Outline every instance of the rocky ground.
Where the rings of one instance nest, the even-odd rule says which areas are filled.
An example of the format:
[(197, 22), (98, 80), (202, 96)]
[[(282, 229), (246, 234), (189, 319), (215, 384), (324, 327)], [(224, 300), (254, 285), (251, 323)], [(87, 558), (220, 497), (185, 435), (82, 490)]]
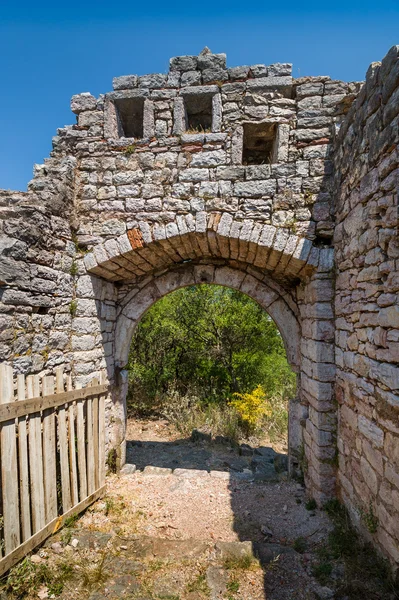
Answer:
[(52, 537), (32, 558), (34, 565), (56, 573), (52, 584), (48, 578), (31, 596), (38, 598), (58, 597), (64, 600), (114, 600), (118, 599), (145, 600), (299, 600), (335, 597), (331, 589), (321, 586), (311, 574), (315, 550), (326, 536), (331, 526), (326, 514), (309, 506), (302, 484), (287, 479), (285, 456), (271, 447), (231, 446), (220, 439), (216, 443), (196, 434), (193, 440), (182, 440), (161, 422), (143, 424), (131, 423), (129, 429), (128, 462), (121, 475), (109, 476), (107, 495), (87, 510), (85, 514)]

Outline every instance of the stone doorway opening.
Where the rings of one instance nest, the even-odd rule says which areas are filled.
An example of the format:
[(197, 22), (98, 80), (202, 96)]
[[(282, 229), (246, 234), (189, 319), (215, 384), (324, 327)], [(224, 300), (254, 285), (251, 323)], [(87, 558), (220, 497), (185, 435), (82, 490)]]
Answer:
[[(259, 281), (247, 273), (224, 266), (207, 265), (185, 265), (177, 270), (169, 271), (150, 282), (141, 290), (128, 290), (120, 306), (116, 329), (116, 368), (118, 375), (118, 385), (116, 389), (116, 398), (120, 411), (118, 422), (121, 447), (121, 464), (124, 464), (126, 457), (126, 422), (128, 414), (129, 380), (129, 364), (135, 368), (146, 368), (143, 364), (137, 365), (129, 354), (132, 340), (136, 331), (142, 332), (141, 319), (151, 323), (151, 318), (145, 315), (159, 301), (173, 292), (190, 298), (184, 290), (215, 290), (221, 299), (243, 297), (245, 304), (251, 307), (260, 336), (261, 329), (259, 321), (263, 318), (265, 323), (273, 333), (273, 338), (279, 353), (285, 372), (291, 383), (296, 379), (293, 372), (299, 372), (299, 326), (295, 316), (284, 301), (273, 288)], [(234, 373), (232, 362), (236, 357), (232, 356), (228, 365), (224, 356), (218, 366), (223, 372), (221, 376), (223, 383), (216, 382), (216, 386), (225, 385), (224, 395), (232, 399), (235, 392), (247, 392), (246, 402), (257, 402), (249, 392), (254, 392), (261, 382), (256, 383), (253, 377), (252, 391), (248, 381), (243, 382), (244, 387), (239, 385), (238, 379), (249, 376), (243, 372), (250, 370), (241, 356), (241, 374)], [(285, 445), (290, 457), (290, 470), (298, 471), (302, 440), (300, 417), (300, 411), (295, 409), (300, 403), (298, 396), (294, 391), (295, 386), (291, 384), (290, 397), (289, 426), (290, 442)], [(205, 393), (205, 395), (215, 395), (215, 377)], [(268, 364), (269, 382), (275, 375), (272, 364)], [(189, 327), (196, 329), (195, 314), (191, 314)], [(201, 293), (200, 303), (210, 301), (209, 294)], [(205, 377), (202, 382), (203, 392), (206, 388)], [(282, 405), (289, 400), (286, 396)], [(220, 340), (214, 340), (216, 347)], [(263, 376), (267, 382), (268, 373)], [(263, 392), (257, 389), (258, 396)], [(240, 404), (238, 396), (236, 406)], [(174, 381), (173, 385), (180, 385)]]
[[(179, 288), (157, 300), (142, 317), (135, 328), (127, 364), (128, 380), (126, 415), (139, 430), (143, 420), (167, 422), (173, 440), (179, 433), (181, 438), (229, 446), (230, 452), (236, 447), (238, 455), (252, 458), (229, 461), (225, 458), (215, 464), (231, 465), (234, 470), (252, 470), (255, 478), (259, 479), (275, 476), (274, 465), (280, 471), (288, 470), (288, 413), (289, 401), (296, 396), (296, 377), (289, 365), (281, 335), (272, 318), (249, 296), (226, 286), (203, 284)], [(168, 466), (211, 469), (211, 466), (181, 458), (182, 465), (173, 457)], [(158, 462), (155, 452), (149, 453), (150, 464), (169, 462), (166, 455)]]

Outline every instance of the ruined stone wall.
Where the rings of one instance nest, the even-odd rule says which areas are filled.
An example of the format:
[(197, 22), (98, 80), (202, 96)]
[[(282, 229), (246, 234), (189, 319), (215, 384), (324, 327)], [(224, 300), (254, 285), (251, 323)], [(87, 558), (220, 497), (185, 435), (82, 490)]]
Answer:
[(74, 169), (76, 161), (72, 157), (59, 160), (49, 160), (46, 167), (38, 167), (37, 175), (47, 170), (48, 178), (41, 186), (38, 178), (33, 181), (30, 191), (24, 193), (0, 191), (0, 278), (1, 282), (0, 293), (1, 332), (0, 337), (0, 360), (7, 360), (21, 373), (39, 372), (46, 368), (50, 370), (68, 359), (71, 322), (69, 307), (73, 294), (73, 278), (71, 274), (75, 249), (72, 239), (69, 218), (73, 201)]
[[(318, 77), (291, 78), (291, 65), (281, 64), (226, 68), (226, 56), (205, 51), (198, 56), (173, 57), (168, 74), (128, 75), (114, 79), (114, 90), (96, 99), (89, 92), (73, 96), (71, 106), (78, 123), (57, 130), (50, 159), (37, 167), (27, 193), (0, 192), (1, 224), (0, 261), (0, 357), (22, 373), (50, 373), (62, 363), (82, 385), (105, 368), (114, 391), (106, 405), (109, 440), (123, 452), (125, 375), (123, 371), (130, 332), (145, 308), (170, 289), (200, 281), (220, 282), (248, 293), (274, 316), (285, 339), (289, 362), (299, 375), (298, 397), (289, 409), (295, 425), (295, 442), (310, 494), (321, 504), (336, 494), (337, 444), (339, 451), (339, 489), (356, 520), (358, 507), (369, 510), (370, 500), (380, 525), (375, 537), (391, 558), (398, 560), (398, 372), (398, 297), (396, 209), (398, 110), (398, 63), (396, 47), (380, 65), (372, 66), (365, 86)], [(268, 151), (259, 161), (259, 148)]]
[(343, 123), (337, 137), (335, 157), (336, 161), (337, 221), (334, 238), (337, 271), (335, 304), (336, 332), (337, 397), (339, 402), (338, 450), (339, 454), (339, 487), (341, 496), (355, 520), (368, 536), (373, 538), (392, 560), (399, 562), (399, 285), (398, 193), (399, 171), (398, 143), (399, 139), (399, 46), (394, 46), (381, 63), (374, 63), (370, 66), (365, 83)]

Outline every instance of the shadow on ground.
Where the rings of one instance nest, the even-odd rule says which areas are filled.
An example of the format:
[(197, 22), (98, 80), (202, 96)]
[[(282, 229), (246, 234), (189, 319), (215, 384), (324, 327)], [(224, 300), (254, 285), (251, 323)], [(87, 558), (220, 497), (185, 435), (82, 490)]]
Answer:
[[(288, 509), (283, 498), (279, 499), (279, 486), (288, 480), (288, 456), (277, 452), (270, 446), (253, 447), (248, 444), (237, 445), (220, 436), (213, 441), (209, 435), (194, 430), (191, 438), (172, 441), (152, 441), (130, 440), (127, 445), (127, 463), (124, 469), (125, 473), (140, 471), (144, 475), (173, 475), (184, 477), (204, 476), (206, 471), (209, 476), (227, 480), (233, 519), (232, 527), (241, 543), (233, 542), (218, 542), (217, 548), (222, 558), (241, 564), (249, 553), (256, 557), (265, 570), (264, 585), (265, 598), (288, 599), (304, 598), (303, 590), (290, 588), (284, 591), (281, 585), (281, 573), (269, 568), (275, 561), (279, 561), (282, 567), (295, 571), (297, 585), (301, 578), (301, 568), (298, 554), (292, 547), (292, 540), (287, 540), (290, 523), (275, 526), (288, 518), (284, 515)], [(299, 509), (299, 504), (303, 504), (304, 492), (300, 484), (293, 484), (295, 491), (291, 499), (293, 509)], [(303, 505), (301, 511), (306, 514), (306, 533), (309, 529), (309, 516)], [(216, 573), (215, 589), (223, 587), (223, 581), (219, 581)], [(271, 495), (264, 490), (270, 485), (273, 489)], [(212, 598), (226, 597), (216, 593)], [(309, 581), (303, 581), (304, 588), (308, 586)], [(272, 518), (279, 513), (280, 519)], [(219, 576), (223, 579), (224, 575), (221, 571)], [(201, 523), (201, 514), (197, 520)], [(269, 505), (273, 498), (273, 506)]]

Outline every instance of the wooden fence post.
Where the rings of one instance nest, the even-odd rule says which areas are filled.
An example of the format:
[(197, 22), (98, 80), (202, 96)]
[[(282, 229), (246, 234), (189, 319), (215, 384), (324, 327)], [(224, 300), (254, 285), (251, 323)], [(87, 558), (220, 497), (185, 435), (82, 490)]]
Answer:
[[(63, 512), (69, 511), (72, 507), (70, 484), (69, 458), (68, 453), (68, 435), (66, 419), (66, 412), (65, 405), (58, 408), (58, 427), (59, 439), (60, 459), (61, 481), (62, 503)], [(64, 392), (63, 373), (63, 369), (59, 367), (56, 371), (56, 392), (60, 393)]]
[[(22, 537), (23, 541), (27, 540), (31, 535), (30, 501), (29, 492), (29, 476), (28, 453), (27, 416), (23, 416), (18, 419), (18, 434), (19, 456), (19, 471), (20, 491), (21, 511)], [(17, 375), (17, 395), (18, 401), (24, 401), (26, 396), (25, 387), (25, 377), (22, 373)]]
[[(44, 466), (44, 484), (45, 496), (46, 518), (47, 522), (52, 520), (58, 515), (57, 504), (57, 492), (56, 469), (56, 437), (55, 412), (53, 408), (43, 410), (43, 444)], [(43, 391), (43, 396), (49, 395), (54, 393), (54, 376), (45, 376), (42, 381)]]
[[(17, 445), (15, 419), (1, 423), (1, 433), (2, 481), (5, 554), (12, 552), (20, 543), (20, 525), (19, 504), (18, 481)], [(4, 364), (0, 364), (0, 404), (3, 404), (14, 401), (13, 378), (13, 369), (8, 365)]]
[[(32, 521), (33, 533), (39, 532), (45, 525), (44, 486), (43, 463), (42, 436), (41, 427), (41, 418), (40, 413), (34, 413), (29, 416), (29, 458), (31, 499), (32, 511)], [(40, 396), (40, 384), (38, 375), (27, 376), (27, 395), (29, 399)]]

